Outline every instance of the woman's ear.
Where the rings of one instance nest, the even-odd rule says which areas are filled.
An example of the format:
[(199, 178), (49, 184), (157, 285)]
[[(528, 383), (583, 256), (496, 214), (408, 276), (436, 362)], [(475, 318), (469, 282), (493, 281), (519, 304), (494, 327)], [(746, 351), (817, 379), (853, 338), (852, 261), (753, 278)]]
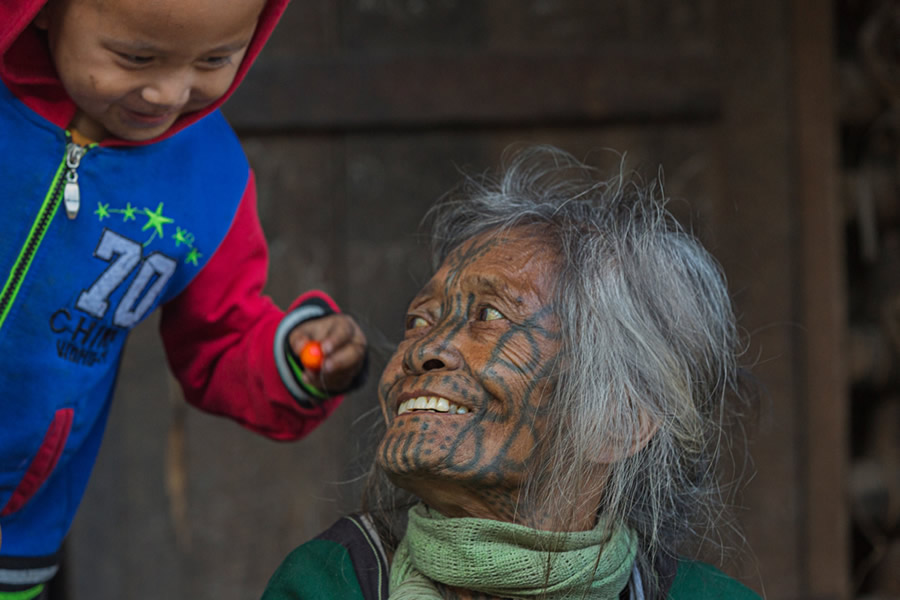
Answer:
[(620, 461), (636, 454), (646, 447), (659, 428), (659, 423), (648, 414), (646, 410), (638, 409), (635, 429), (631, 435), (624, 439), (614, 439), (604, 445), (596, 460), (600, 463), (608, 464)]
[(627, 449), (627, 453), (621, 458), (626, 458), (635, 454), (644, 449), (659, 429), (659, 424), (657, 420), (653, 418), (644, 410), (640, 410), (638, 416), (638, 430), (632, 440), (631, 448)]

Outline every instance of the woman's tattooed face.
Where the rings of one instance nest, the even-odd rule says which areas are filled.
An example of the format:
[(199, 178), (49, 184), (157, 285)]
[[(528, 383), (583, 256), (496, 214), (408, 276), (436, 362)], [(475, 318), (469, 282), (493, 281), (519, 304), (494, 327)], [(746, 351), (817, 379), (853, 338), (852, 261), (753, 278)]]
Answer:
[(405, 336), (384, 371), (379, 384), (379, 398), (389, 428), (377, 452), (377, 461), (396, 484), (410, 491), (448, 516), (471, 516), (519, 521), (523, 507), (517, 506), (518, 493), (537, 454), (538, 443), (545, 429), (544, 408), (552, 386), (551, 372), (560, 346), (558, 324), (551, 306), (558, 262), (555, 254), (531, 230), (520, 228), (498, 233), (481, 234), (458, 247), (411, 303), (406, 318)]

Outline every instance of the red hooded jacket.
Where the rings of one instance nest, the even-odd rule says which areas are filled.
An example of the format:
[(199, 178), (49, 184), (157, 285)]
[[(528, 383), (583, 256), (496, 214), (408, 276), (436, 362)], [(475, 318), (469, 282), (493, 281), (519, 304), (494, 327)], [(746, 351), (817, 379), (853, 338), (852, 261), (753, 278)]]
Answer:
[[(17, 157), (1, 174), (0, 191), (6, 198), (0, 207), (0, 259), (0, 351), (14, 351), (20, 368), (0, 373), (0, 388), (7, 399), (16, 391), (16, 404), (0, 401), (0, 417), (10, 428), (0, 427), (0, 479), (0, 526), (3, 532), (0, 592), (9, 581), (32, 585), (44, 581), (79, 500), (97, 452), (122, 346), (131, 326), (146, 314), (134, 315), (143, 306), (152, 311), (149, 295), (120, 298), (125, 288), (154, 288), (162, 265), (174, 265), (169, 287), (157, 297), (162, 307), (161, 332), (170, 367), (181, 384), (187, 400), (207, 412), (224, 415), (252, 430), (277, 440), (302, 438), (338, 406), (340, 397), (318, 401), (304, 394), (284, 364), (283, 344), (291, 325), (338, 309), (321, 291), (298, 297), (287, 315), (263, 294), (269, 255), (257, 214), (254, 178), (251, 171), (227, 175), (242, 186), (232, 191), (233, 205), (192, 190), (190, 198), (166, 204), (168, 212), (201, 230), (203, 213), (190, 207), (192, 198), (208, 213), (213, 210), (221, 224), (201, 254), (188, 258), (174, 228), (140, 245), (138, 236), (153, 232), (149, 219), (143, 231), (115, 204), (117, 222), (84, 208), (79, 219), (68, 224), (59, 203), (53, 205), (47, 187), (60, 158), (54, 158), (50, 169), (27, 162), (30, 156), (41, 156), (41, 139), (65, 149), (68, 125), (77, 111), (56, 75), (43, 32), (31, 24), (44, 3), (39, 0), (14, 0), (0, 3), (0, 112), (0, 149)], [(263, 9), (252, 41), (227, 93), (207, 109), (180, 117), (168, 131), (153, 140), (134, 143), (110, 137), (85, 154), (83, 179), (94, 203), (110, 194), (123, 206), (136, 198), (142, 170), (149, 164), (164, 170), (179, 167), (163, 164), (192, 159), (198, 154), (181, 140), (198, 138), (198, 132), (211, 132), (224, 138), (205, 140), (197, 162), (210, 173), (218, 152), (230, 152), (229, 164), (247, 164), (235, 138), (217, 110), (239, 84), (287, 5), (287, 0), (270, 0)], [(125, 310), (105, 310), (113, 295), (101, 297), (102, 309), (92, 316), (77, 294), (109, 274), (121, 253), (104, 255), (98, 239), (135, 248), (140, 261), (114, 291)], [(105, 330), (111, 356), (94, 354), (98, 337), (78, 348), (67, 346), (61, 336), (87, 336)], [(46, 231), (35, 237), (23, 219), (35, 220), (34, 202), (46, 212)], [(45, 390), (49, 384), (34, 374), (53, 373), (57, 393), (28, 394), (29, 389)], [(145, 262), (156, 268), (157, 279), (140, 279)], [(38, 579), (23, 583), (15, 568), (28, 568)], [(40, 558), (37, 563), (8, 563), (8, 556)], [(206, 183), (193, 181), (188, 170), (184, 184), (201, 191)], [(66, 255), (67, 244), (79, 234), (83, 243)], [(74, 398), (52, 404), (41, 395)], [(62, 285), (73, 273), (88, 280)], [(168, 147), (183, 153), (166, 159)], [(193, 271), (189, 261), (205, 254)], [(99, 368), (106, 374), (91, 380)], [(43, 301), (52, 309), (41, 312)]]
[[(164, 307), (161, 329), (169, 360), (185, 391), (188, 400), (206, 410), (227, 415), (254, 430), (276, 439), (296, 439), (306, 434), (341, 401), (337, 397), (314, 411), (315, 419), (290, 396), (275, 369), (271, 348), (274, 332), (284, 314), (260, 293), (265, 283), (269, 254), (256, 211), (255, 181), (251, 171), (242, 201), (228, 235), (196, 279), (175, 299)], [(30, 24), (45, 2), (41, 0), (19, 0), (0, 4), (0, 69), (0, 78), (26, 106), (64, 130), (77, 110), (57, 77), (42, 33)], [(168, 138), (218, 109), (238, 86), (269, 37), (289, 0), (269, 0), (262, 12), (254, 35), (234, 80), (225, 95), (201, 111), (181, 116), (169, 130), (151, 141), (133, 142), (111, 138), (100, 143), (101, 147), (152, 144)], [(304, 295), (292, 304), (292, 309), (309, 296)]]

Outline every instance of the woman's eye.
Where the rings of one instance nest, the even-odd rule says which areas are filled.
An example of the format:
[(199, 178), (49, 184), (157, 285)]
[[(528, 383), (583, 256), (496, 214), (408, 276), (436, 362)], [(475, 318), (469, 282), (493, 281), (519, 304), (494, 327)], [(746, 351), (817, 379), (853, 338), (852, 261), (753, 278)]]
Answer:
[(427, 326), (428, 322), (424, 318), (419, 316), (409, 315), (406, 320), (406, 329), (409, 330)]
[(505, 319), (504, 315), (494, 308), (489, 306), (485, 306), (480, 309), (478, 313), (478, 320), (483, 321), (489, 321), (501, 319)]

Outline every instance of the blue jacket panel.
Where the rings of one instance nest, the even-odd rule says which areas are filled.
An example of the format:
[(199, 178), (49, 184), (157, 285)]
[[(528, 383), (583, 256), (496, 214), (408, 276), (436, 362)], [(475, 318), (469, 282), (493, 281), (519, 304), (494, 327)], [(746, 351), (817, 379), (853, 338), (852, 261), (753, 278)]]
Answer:
[[(153, 310), (182, 291), (210, 259), (228, 231), (249, 179), (249, 166), (237, 138), (220, 113), (214, 113), (160, 143), (133, 147), (88, 147), (75, 168), (65, 166), (68, 141), (66, 133), (26, 108), (0, 83), (0, 155), (5, 157), (0, 173), (0, 340), (4, 366), (0, 371), (0, 513), (4, 555), (33, 556), (56, 553), (71, 522), (99, 446), (123, 346), (130, 330)], [(69, 219), (62, 200), (77, 185), (80, 204), (76, 218)]]

